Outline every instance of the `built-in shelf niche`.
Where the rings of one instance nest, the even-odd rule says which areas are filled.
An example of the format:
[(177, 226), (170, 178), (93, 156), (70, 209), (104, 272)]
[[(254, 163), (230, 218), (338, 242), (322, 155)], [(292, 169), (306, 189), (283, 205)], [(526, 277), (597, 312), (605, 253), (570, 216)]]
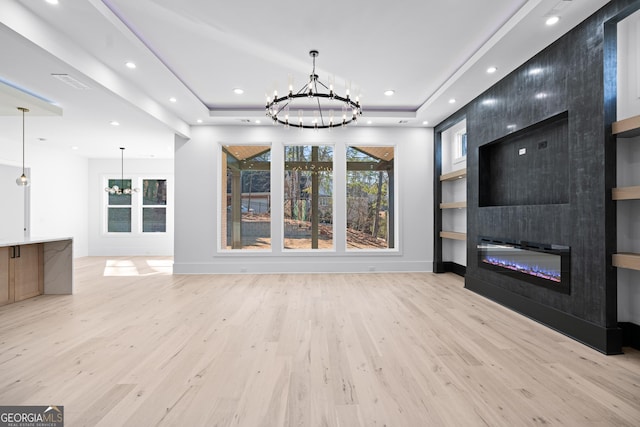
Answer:
[(640, 199), (640, 186), (632, 186), (628, 187), (620, 187), (612, 189), (612, 200), (633, 200)]
[(466, 233), (457, 232), (449, 231), (441, 231), (440, 233), (440, 237), (444, 239), (456, 240), (460, 240), (462, 241), (466, 240), (467, 237)]
[(630, 138), (640, 136), (640, 115), (621, 120), (613, 123), (612, 126), (612, 132), (616, 137), (621, 138)]
[[(466, 167), (440, 175), (440, 182), (454, 182), (466, 178), (467, 172)], [(467, 236), (465, 232), (449, 231), (444, 230), (439, 233), (440, 238), (450, 240), (465, 241)], [(464, 209), (468, 206), (466, 200), (459, 200), (461, 201), (445, 202), (439, 203), (439, 207), (441, 210), (456, 209)]]
[(440, 177), (440, 181), (453, 181), (459, 179), (465, 178), (467, 174), (467, 170), (468, 169), (465, 168), (457, 170), (441, 175)]
[(467, 202), (465, 201), (460, 201), (456, 202), (440, 203), (440, 209), (457, 209), (466, 208), (467, 206)]
[(636, 270), (640, 270), (640, 254), (634, 253), (626, 253), (622, 252), (620, 253), (613, 254), (612, 260), (612, 264), (614, 267), (630, 269)]
[[(640, 115), (631, 117), (612, 123), (612, 132), (616, 140), (634, 138), (640, 136)], [(635, 270), (640, 270), (640, 253), (624, 252), (619, 252), (612, 255), (612, 264), (614, 267)], [(617, 201), (640, 200), (640, 185), (636, 186), (631, 186), (617, 187), (612, 189), (612, 199)], [(634, 143), (637, 141), (630, 141)]]

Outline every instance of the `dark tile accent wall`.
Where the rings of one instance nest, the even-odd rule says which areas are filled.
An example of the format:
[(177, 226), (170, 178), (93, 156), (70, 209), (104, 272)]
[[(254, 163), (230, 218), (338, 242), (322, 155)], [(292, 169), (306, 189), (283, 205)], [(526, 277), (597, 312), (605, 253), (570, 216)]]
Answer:
[[(620, 353), (622, 336), (617, 328), (616, 275), (610, 259), (616, 245), (615, 205), (611, 198), (611, 188), (615, 186), (615, 144), (611, 143), (610, 126), (615, 117), (615, 82), (611, 83), (611, 59), (615, 60), (615, 43), (605, 39), (605, 24), (640, 8), (639, 0), (613, 0), (585, 21), (499, 82), (443, 123), (449, 123), (456, 117), (466, 116), (469, 147), (467, 157), (467, 264), (465, 280), (466, 287), (513, 308), (606, 353)], [(495, 236), (517, 241), (524, 240), (571, 246), (572, 259), (570, 295), (539, 287), (477, 267), (477, 236)], [(485, 145), (497, 141), (508, 141), (508, 135), (529, 128), (535, 131), (545, 120), (558, 115), (566, 115), (566, 128), (552, 130), (548, 138), (564, 139), (565, 147), (558, 149), (563, 162), (548, 156), (539, 157), (539, 162), (525, 162), (517, 168), (525, 178), (543, 180), (530, 187), (516, 183), (511, 186), (524, 194), (496, 196), (497, 188), (479, 190), (487, 181), (480, 163), (480, 152), (492, 162), (505, 162), (504, 167), (509, 169), (512, 155), (506, 149), (493, 152)], [(545, 199), (538, 192), (562, 184), (568, 190), (560, 195)], [(523, 133), (519, 143), (536, 144), (541, 135)], [(498, 181), (503, 183), (517, 172), (510, 170)], [(556, 170), (560, 162), (564, 170), (546, 174), (542, 172)], [(487, 197), (486, 191), (493, 192), (495, 197)], [(492, 164), (489, 171), (494, 171), (497, 166)]]

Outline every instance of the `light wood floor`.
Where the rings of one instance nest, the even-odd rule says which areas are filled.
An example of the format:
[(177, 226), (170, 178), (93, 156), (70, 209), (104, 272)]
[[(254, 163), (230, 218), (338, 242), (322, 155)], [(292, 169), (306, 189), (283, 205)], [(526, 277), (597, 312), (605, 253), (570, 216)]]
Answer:
[(606, 356), (465, 290), (459, 276), (421, 273), (400, 274), (250, 275), (170, 276), (170, 262), (157, 258), (113, 258), (85, 258), (76, 260), (75, 296), (43, 296), (0, 308), (0, 405), (64, 405), (67, 426), (410, 426), (640, 426), (640, 352), (628, 349), (623, 356)]

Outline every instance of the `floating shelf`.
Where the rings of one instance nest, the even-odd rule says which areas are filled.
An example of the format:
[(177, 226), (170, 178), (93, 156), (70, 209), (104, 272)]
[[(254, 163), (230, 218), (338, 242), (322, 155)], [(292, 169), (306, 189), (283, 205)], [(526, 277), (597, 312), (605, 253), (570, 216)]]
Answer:
[(612, 200), (627, 200), (640, 199), (640, 186), (633, 186), (629, 187), (620, 187), (612, 189)]
[(612, 134), (620, 138), (629, 138), (633, 137), (640, 136), (640, 114), (623, 120), (617, 121), (612, 124)]
[(447, 231), (442, 231), (439, 233), (440, 237), (444, 239), (461, 240), (463, 241), (466, 240), (466, 233)]
[(616, 267), (636, 270), (640, 270), (640, 254), (634, 253), (616, 253), (618, 254), (613, 254), (612, 261), (613, 266)]
[(467, 173), (467, 169), (465, 168), (463, 169), (457, 170), (440, 176), (440, 181), (451, 181), (459, 179), (466, 177)]
[(458, 202), (440, 203), (440, 209), (455, 209), (466, 208), (467, 206), (467, 202), (465, 201), (460, 201)]

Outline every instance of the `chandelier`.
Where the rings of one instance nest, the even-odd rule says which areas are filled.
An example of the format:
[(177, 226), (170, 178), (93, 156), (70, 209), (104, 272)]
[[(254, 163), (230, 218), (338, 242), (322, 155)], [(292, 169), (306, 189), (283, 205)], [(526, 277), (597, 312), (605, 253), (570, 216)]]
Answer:
[[(280, 97), (276, 96), (278, 91), (274, 91), (273, 99), (267, 96), (266, 113), (273, 121), (287, 126), (316, 129), (345, 126), (351, 123), (355, 124), (362, 111), (358, 97), (353, 101), (350, 96), (348, 88), (344, 97), (335, 93), (331, 82), (328, 86), (321, 81), (315, 71), (315, 59), (320, 53), (316, 50), (312, 50), (308, 53), (313, 59), (313, 69), (308, 82), (294, 93), (292, 81), (289, 82), (288, 94)], [(312, 111), (311, 121), (305, 121), (304, 114)], [(290, 117), (290, 110), (297, 110), (297, 117)]]
[(27, 108), (23, 107), (18, 107), (16, 108), (22, 112), (22, 175), (16, 179), (16, 184), (19, 186), (26, 187), (30, 185), (30, 182), (28, 178), (25, 173), (25, 113), (31, 111)]
[(120, 186), (115, 184), (111, 187), (106, 187), (104, 190), (110, 194), (125, 195), (130, 195), (134, 192), (139, 192), (139, 188), (121, 188), (124, 186), (123, 169), (123, 157), (125, 148), (120, 146), (121, 154), (121, 175)]

